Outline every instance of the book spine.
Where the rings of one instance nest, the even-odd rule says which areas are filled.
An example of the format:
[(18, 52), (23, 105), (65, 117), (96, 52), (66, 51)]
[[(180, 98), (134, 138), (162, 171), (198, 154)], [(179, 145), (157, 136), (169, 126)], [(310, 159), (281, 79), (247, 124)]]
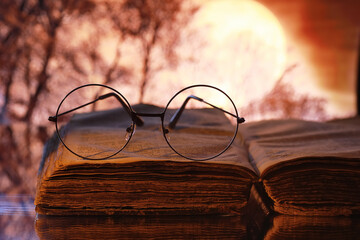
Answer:
[(259, 217), (263, 218), (268, 216), (273, 213), (273, 202), (272, 200), (266, 193), (263, 185), (262, 182), (254, 182), (252, 186), (250, 192), (247, 207), (246, 213), (253, 215), (262, 215)]

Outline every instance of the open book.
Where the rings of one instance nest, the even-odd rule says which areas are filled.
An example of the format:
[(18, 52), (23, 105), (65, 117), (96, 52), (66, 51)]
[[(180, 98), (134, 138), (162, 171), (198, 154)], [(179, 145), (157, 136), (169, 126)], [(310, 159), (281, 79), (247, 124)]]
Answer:
[[(35, 202), (37, 213), (48, 215), (144, 215), (172, 214), (183, 215), (206, 214), (243, 214), (250, 199), (255, 199), (266, 213), (273, 211), (286, 214), (305, 215), (351, 215), (360, 213), (360, 194), (356, 187), (360, 185), (360, 120), (356, 119), (325, 123), (310, 122), (297, 120), (278, 120), (257, 122), (240, 125), (238, 136), (229, 149), (217, 158), (200, 162), (188, 160), (177, 155), (168, 147), (159, 130), (160, 120), (148, 118), (143, 127), (138, 127), (129, 144), (118, 154), (108, 160), (85, 160), (69, 152), (54, 136), (45, 147), (44, 157), (39, 170), (38, 183)], [(71, 122), (71, 127), (67, 128), (67, 138), (72, 141), (74, 147), (84, 149), (98, 147), (83, 145), (81, 139), (91, 138), (97, 141), (100, 145), (112, 148), (116, 129), (96, 134), (81, 123), (88, 121), (96, 121), (98, 117), (108, 114), (110, 118), (113, 111), (77, 115)], [(201, 123), (209, 128), (194, 133), (211, 138), (210, 144), (216, 147), (219, 137), (228, 134), (224, 123), (227, 119), (222, 113), (210, 114), (207, 109), (193, 110), (187, 117), (189, 122), (193, 125), (204, 116), (208, 123)], [(139, 105), (134, 107), (135, 111), (149, 109), (152, 113), (160, 109), (153, 106)], [(101, 128), (100, 122), (97, 128)]]

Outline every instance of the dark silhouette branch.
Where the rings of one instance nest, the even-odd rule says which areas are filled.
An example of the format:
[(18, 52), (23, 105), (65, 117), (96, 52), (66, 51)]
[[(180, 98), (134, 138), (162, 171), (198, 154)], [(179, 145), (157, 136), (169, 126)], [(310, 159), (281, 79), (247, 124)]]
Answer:
[(150, 42), (147, 42), (146, 39), (143, 39), (143, 44), (145, 49), (143, 65), (143, 71), (142, 78), (140, 84), (140, 91), (139, 102), (142, 103), (144, 98), (145, 91), (149, 78), (150, 66), (150, 62), (151, 54), (158, 37), (158, 32), (162, 23), (158, 22), (155, 25)]

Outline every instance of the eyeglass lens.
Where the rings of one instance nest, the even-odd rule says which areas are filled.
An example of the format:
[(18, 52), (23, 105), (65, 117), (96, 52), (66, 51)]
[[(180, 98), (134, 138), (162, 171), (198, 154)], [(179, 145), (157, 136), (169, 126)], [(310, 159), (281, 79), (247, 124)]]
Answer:
[[(169, 103), (165, 113), (163, 125), (167, 129), (165, 137), (172, 149), (184, 157), (196, 160), (205, 160), (216, 156), (226, 150), (228, 146), (232, 141), (237, 130), (236, 119), (226, 112), (236, 115), (235, 107), (229, 97), (222, 92), (212, 87), (200, 86), (185, 89), (177, 94)], [(175, 126), (173, 126), (174, 116), (179, 109), (183, 109), (181, 115), (178, 119)]]
[[(88, 159), (105, 159), (112, 156), (124, 148), (132, 134), (133, 126), (132, 119), (119, 100), (126, 102), (122, 96), (110, 89), (106, 87), (94, 85), (89, 85), (77, 89), (68, 94), (60, 105), (57, 114), (57, 127), (59, 136), (63, 143), (70, 151), (79, 156)], [(72, 134), (65, 134), (70, 131)]]

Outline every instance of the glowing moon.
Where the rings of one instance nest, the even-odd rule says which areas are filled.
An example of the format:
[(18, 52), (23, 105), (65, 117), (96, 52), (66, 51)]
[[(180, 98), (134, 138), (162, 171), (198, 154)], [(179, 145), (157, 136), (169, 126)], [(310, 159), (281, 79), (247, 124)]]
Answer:
[[(201, 8), (195, 15), (188, 28), (184, 29), (185, 35), (184, 39), (178, 50), (180, 63), (176, 71), (165, 70), (155, 75), (156, 81), (151, 81), (150, 88), (155, 92), (164, 92), (163, 97), (169, 99), (166, 93), (173, 92), (168, 89), (174, 89), (174, 92), (189, 85), (202, 83), (216, 86), (227, 92), (239, 108), (254, 99), (259, 98), (271, 89), (284, 70), (286, 61), (286, 43), (284, 33), (280, 24), (274, 15), (262, 5), (254, 1), (246, 0), (212, 0), (206, 1), (202, 0)], [(146, 97), (146, 102), (154, 102), (159, 103), (149, 93)], [(165, 99), (160, 102), (166, 103)]]
[(196, 15), (191, 29), (198, 29), (200, 35), (204, 40), (205, 44), (191, 51), (192, 57), (196, 59), (192, 64), (196, 65), (193, 70), (201, 72), (194, 73), (197, 78), (196, 80), (189, 76), (189, 83), (196, 83), (201, 82), (215, 85), (220, 87), (231, 94), (238, 105), (242, 105), (249, 101), (260, 97), (272, 88), (275, 82), (281, 75), (284, 70), (286, 62), (286, 39), (280, 23), (272, 13), (262, 5), (254, 1), (238, 0), (216, 0), (206, 2)]
[(221, 42), (228, 37), (228, 36), (237, 32), (249, 31), (257, 35), (258, 37), (263, 39), (266, 44), (278, 46), (282, 47), (285, 43), (285, 38), (280, 24), (274, 15), (267, 9), (264, 6), (257, 2), (249, 0), (214, 0), (205, 4), (198, 13), (194, 23), (200, 25), (212, 25), (213, 30), (212, 35), (213, 39)]

